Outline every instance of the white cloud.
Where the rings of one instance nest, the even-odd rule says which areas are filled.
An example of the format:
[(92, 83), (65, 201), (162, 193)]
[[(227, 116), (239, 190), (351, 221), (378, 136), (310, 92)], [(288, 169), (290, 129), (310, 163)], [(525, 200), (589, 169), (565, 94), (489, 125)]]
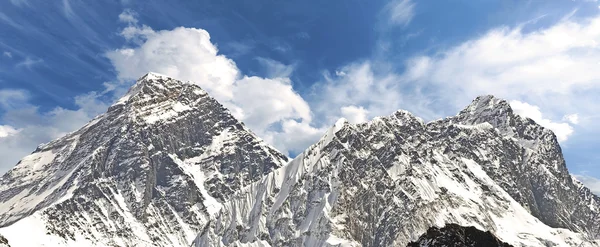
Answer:
[(3, 54), (5, 57), (12, 58), (12, 53), (7, 51), (6, 51), (4, 52), (3, 53)]
[(390, 70), (388, 64), (378, 64), (368, 61), (350, 64), (335, 71), (335, 75), (324, 73), (324, 81), (317, 83), (311, 100), (313, 109), (318, 116), (323, 119), (328, 118), (326, 122), (333, 123), (340, 117), (346, 115), (348, 119), (353, 118), (347, 116), (349, 108), (343, 108), (351, 106), (360, 107), (365, 119), (369, 119), (378, 116), (386, 116), (399, 109), (405, 109), (415, 113), (420, 116), (430, 118), (434, 116), (433, 112), (428, 109), (429, 99), (425, 97), (417, 90), (405, 90), (404, 78)]
[(559, 142), (563, 142), (567, 140), (569, 136), (574, 132), (573, 127), (567, 123), (559, 123), (543, 117), (543, 115), (539, 108), (539, 107), (515, 100), (510, 101), (511, 108), (515, 111), (514, 112), (524, 117), (527, 117), (533, 120), (537, 123), (553, 131), (557, 137)]
[(503, 27), (493, 29), (482, 35), (440, 52), (435, 55), (415, 57), (407, 61), (407, 70), (402, 76), (406, 82), (428, 90), (425, 94), (439, 102), (444, 102), (447, 106), (444, 112), (451, 113), (461, 108), (478, 95), (491, 94), (508, 99), (514, 99), (544, 108), (546, 119), (560, 119), (560, 117), (575, 112), (579, 113), (574, 122), (566, 118), (567, 123), (558, 123), (552, 127), (562, 133), (556, 133), (564, 139), (574, 130), (569, 124), (585, 124), (581, 120), (593, 115), (600, 105), (596, 99), (597, 92), (600, 91), (600, 71), (597, 66), (600, 62), (600, 16), (589, 19), (576, 21), (567, 18), (551, 26), (531, 32), (525, 32), (520, 26), (515, 28)]
[(7, 125), (0, 125), (0, 140), (4, 137), (11, 136), (19, 132), (20, 131), (11, 126)]
[(95, 116), (105, 111), (108, 106), (105, 102), (98, 100), (99, 95), (94, 92), (75, 97), (75, 103), (78, 109), (73, 110), (57, 107), (48, 112), (40, 112), (38, 107), (34, 106), (29, 103), (29, 93), (22, 90), (0, 90), (0, 108), (4, 113), (0, 120), (5, 125), (0, 125), (0, 156), (2, 159), (0, 162), (0, 173), (4, 173), (18, 162), (18, 160), (30, 153), (40, 144), (60, 137), (70, 132), (78, 129)]
[(578, 114), (568, 114), (563, 117), (563, 120), (565, 120), (571, 123), (572, 124), (579, 124), (579, 118)]
[(264, 140), (273, 145), (280, 150), (284, 150), (292, 154), (297, 154), (303, 151), (308, 147), (316, 142), (324, 134), (328, 127), (329, 126), (318, 127), (314, 127), (304, 122), (300, 122), (290, 119), (286, 119), (281, 122), (281, 130), (277, 131), (269, 131), (260, 135)]
[[(137, 25), (135, 21), (131, 21), (132, 12), (122, 14), (120, 19), (127, 20), (128, 25), (121, 33), (126, 39), (136, 41), (136, 45), (131, 48), (124, 48), (108, 52), (106, 56), (110, 59), (116, 70), (121, 81), (131, 81), (150, 71), (168, 75), (174, 78), (197, 83), (231, 111), (234, 116), (241, 120), (260, 136), (285, 152), (298, 147), (297, 142), (282, 134), (292, 129), (306, 132), (305, 134), (297, 133), (303, 137), (312, 136), (317, 130), (311, 126), (311, 111), (306, 101), (295, 92), (288, 77), (293, 72), (293, 66), (285, 65), (271, 59), (261, 58), (256, 59), (264, 66), (270, 78), (250, 77), (242, 75), (234, 62), (230, 59), (218, 53), (217, 47), (211, 42), (209, 33), (202, 29), (178, 27), (172, 30), (154, 30), (149, 27)], [(110, 83), (108, 86), (119, 87)]]
[(584, 175), (574, 175), (576, 179), (580, 181), (582, 183), (588, 188), (595, 194), (599, 196), (600, 196), (600, 180), (596, 178), (590, 176)]
[(415, 15), (414, 11), (415, 7), (415, 3), (410, 0), (396, 0), (390, 2), (385, 9), (389, 10), (389, 18), (392, 23), (405, 26), (409, 24)]
[(217, 48), (211, 43), (209, 33), (201, 29), (179, 27), (172, 30), (155, 31), (131, 27), (133, 35), (131, 37), (140, 36), (144, 41), (141, 45), (133, 49), (125, 48), (109, 52), (107, 55), (117, 70), (119, 79), (126, 80), (131, 80), (151, 71), (171, 76), (175, 78), (197, 82), (217, 98), (221, 100), (230, 100), (232, 96), (232, 88), (239, 72), (234, 62), (222, 55), (217, 55)]
[(306, 122), (310, 122), (311, 118), (310, 108), (303, 98), (293, 90), (290, 80), (286, 78), (281, 78), (269, 79), (257, 77), (246, 77), (246, 76), (237, 81), (233, 89), (233, 103), (242, 110), (243, 116), (237, 116), (244, 121), (244, 122), (258, 131), (262, 131), (267, 129), (274, 123), (281, 121), (283, 119), (300, 119)]
[(368, 110), (367, 110), (361, 106), (356, 106), (353, 105), (349, 106), (345, 106), (341, 108), (341, 113), (342, 117), (346, 118), (350, 123), (360, 123), (367, 122), (368, 120), (367, 116), (368, 112)]
[(131, 24), (137, 24), (138, 21), (136, 17), (136, 13), (130, 10), (125, 10), (118, 16), (119, 20), (120, 21), (124, 23)]

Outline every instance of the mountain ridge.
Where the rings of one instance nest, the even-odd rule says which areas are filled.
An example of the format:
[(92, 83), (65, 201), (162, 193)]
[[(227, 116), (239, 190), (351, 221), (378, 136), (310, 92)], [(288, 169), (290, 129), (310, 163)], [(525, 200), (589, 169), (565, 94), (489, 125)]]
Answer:
[(197, 246), (267, 246), (272, 245), (345, 246), (378, 246), (405, 245), (432, 226), (454, 223), (494, 232), (502, 240), (516, 246), (544, 246), (548, 244), (576, 246), (597, 246), (597, 221), (599, 199), (569, 175), (555, 135), (531, 120), (514, 114), (508, 103), (492, 96), (480, 96), (456, 116), (424, 123), (421, 119), (405, 111), (398, 111), (387, 117), (378, 117), (369, 122), (355, 125), (347, 124), (330, 129), (321, 140), (285, 166), (276, 170), (260, 182), (253, 183), (225, 204), (218, 217), (202, 230), (195, 241)]
[(292, 160), (267, 144), (231, 115), (228, 110), (197, 85), (150, 72), (140, 78), (122, 98), (79, 130), (40, 146), (0, 178), (0, 236), (5, 236), (13, 247), (42, 245), (71, 246), (187, 246), (193, 241), (196, 246), (265, 246), (294, 245), (317, 246), (404, 246), (432, 228), (453, 224), (491, 232), (502, 241), (515, 246), (600, 246), (600, 199), (569, 174), (558, 142), (553, 132), (513, 112), (508, 102), (490, 95), (479, 96), (455, 116), (427, 122), (405, 110), (398, 110), (388, 116), (377, 117), (367, 123), (351, 124), (340, 118), (318, 141)]

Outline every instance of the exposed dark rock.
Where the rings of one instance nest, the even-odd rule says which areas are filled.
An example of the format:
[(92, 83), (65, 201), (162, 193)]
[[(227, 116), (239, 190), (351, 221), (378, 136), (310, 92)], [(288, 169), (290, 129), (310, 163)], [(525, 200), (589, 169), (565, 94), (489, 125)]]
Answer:
[(411, 242), (406, 247), (512, 247), (512, 245), (503, 242), (497, 238), (491, 233), (488, 231), (483, 231), (471, 226), (465, 227), (455, 224), (448, 224), (442, 228), (434, 227), (429, 228), (426, 233), (421, 236), (417, 241)]

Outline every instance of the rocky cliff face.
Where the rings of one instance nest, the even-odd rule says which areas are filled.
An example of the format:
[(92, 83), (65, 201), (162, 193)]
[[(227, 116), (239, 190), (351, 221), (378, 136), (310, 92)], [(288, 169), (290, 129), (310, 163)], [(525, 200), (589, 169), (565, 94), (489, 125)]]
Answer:
[(554, 133), (529, 120), (514, 114), (507, 102), (490, 96), (478, 98), (456, 116), (427, 123), (405, 111), (399, 111), (388, 117), (377, 118), (368, 123), (355, 125), (340, 121), (318, 142), (288, 164), (245, 188), (224, 205), (217, 219), (211, 221), (200, 233), (195, 241), (198, 246), (405, 246), (433, 226), (440, 227), (452, 223), (491, 232), (501, 240), (515, 246), (598, 246), (600, 200), (569, 175)]
[(151, 73), (141, 78), (133, 88), (104, 114), (96, 118), (81, 129), (55, 141), (39, 146), (35, 152), (21, 160), (17, 166), (0, 178), (0, 233), (7, 237), (13, 247), (50, 245), (65, 246), (188, 246), (201, 228), (220, 208), (223, 202), (242, 187), (255, 181), (287, 162), (286, 157), (265, 143), (230, 115), (228, 111), (198, 86)]
[(434, 227), (429, 228), (417, 241), (409, 243), (406, 247), (512, 247), (512, 246), (499, 240), (492, 233), (482, 231), (474, 227), (465, 227), (454, 224), (448, 224), (442, 228)]

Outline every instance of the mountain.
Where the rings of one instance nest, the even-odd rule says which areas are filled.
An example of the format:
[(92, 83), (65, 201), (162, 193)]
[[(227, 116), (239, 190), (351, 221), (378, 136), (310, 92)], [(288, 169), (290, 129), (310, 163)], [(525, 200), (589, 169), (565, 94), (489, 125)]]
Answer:
[(488, 231), (484, 232), (474, 227), (464, 227), (454, 224), (448, 224), (442, 228), (434, 227), (429, 228), (417, 241), (409, 243), (406, 247), (512, 247), (512, 246), (501, 241)]
[(514, 113), (506, 101), (490, 96), (480, 96), (456, 116), (426, 123), (406, 111), (398, 111), (390, 116), (377, 118), (367, 123), (352, 125), (343, 120), (338, 121), (321, 139), (289, 163), (243, 189), (224, 204), (217, 217), (204, 227), (195, 240), (195, 246), (403, 246), (417, 239), (432, 227), (442, 227), (447, 224), (470, 226), (492, 233), (502, 241), (514, 246), (599, 246), (600, 200), (568, 173), (556, 136), (530, 119), (521, 117)]
[(238, 121), (219, 103), (198, 86), (153, 73), (149, 73), (138, 80), (125, 96), (109, 108), (107, 112), (97, 117), (82, 128), (59, 139), (40, 146), (0, 178), (0, 234), (4, 235), (13, 247), (28, 246), (189, 246), (196, 234), (212, 215), (219, 211), (221, 204), (235, 192), (286, 163), (289, 159), (265, 143)]

